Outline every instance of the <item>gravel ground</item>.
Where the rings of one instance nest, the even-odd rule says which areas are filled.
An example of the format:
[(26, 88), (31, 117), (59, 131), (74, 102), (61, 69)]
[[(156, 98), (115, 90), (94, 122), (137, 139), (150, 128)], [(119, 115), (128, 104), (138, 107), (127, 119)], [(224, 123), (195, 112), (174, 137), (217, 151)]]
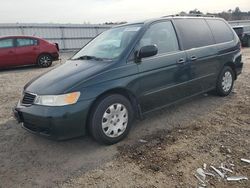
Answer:
[[(245, 66), (243, 73), (236, 82), (234, 91), (230, 96), (223, 98), (208, 94), (199, 96), (184, 102), (156, 112), (149, 115), (145, 120), (135, 122), (129, 137), (120, 143), (112, 146), (101, 146), (88, 137), (62, 142), (51, 141), (28, 133), (20, 128), (11, 115), (11, 108), (19, 99), (23, 85), (32, 78), (48, 70), (34, 67), (0, 71), (0, 103), (1, 107), (0, 118), (0, 187), (52, 187), (56, 186), (63, 187), (197, 187), (197, 181), (194, 175), (196, 169), (206, 163), (218, 167), (222, 161), (226, 164), (235, 163), (233, 175), (244, 175), (250, 177), (250, 166), (240, 162), (240, 158), (250, 158), (250, 84), (250, 49), (243, 49)], [(243, 181), (235, 183), (228, 183), (217, 178), (209, 178), (207, 183), (208, 187), (250, 187), (249, 181)], [(71, 54), (61, 54), (62, 61), (55, 62), (52, 68), (64, 62)], [(147, 143), (137, 142), (141, 139), (145, 139)]]

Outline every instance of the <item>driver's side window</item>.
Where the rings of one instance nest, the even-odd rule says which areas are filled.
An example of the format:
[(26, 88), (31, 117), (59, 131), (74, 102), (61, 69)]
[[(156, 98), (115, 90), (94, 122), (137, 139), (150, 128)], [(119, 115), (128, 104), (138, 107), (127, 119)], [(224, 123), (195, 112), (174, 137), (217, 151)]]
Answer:
[(140, 39), (139, 46), (138, 44), (139, 49), (144, 46), (151, 45), (156, 45), (158, 49), (158, 54), (162, 54), (171, 52), (178, 51), (179, 49), (178, 42), (175, 31), (171, 22), (172, 21), (163, 21), (165, 22), (160, 22), (152, 24), (145, 33), (141, 40)]

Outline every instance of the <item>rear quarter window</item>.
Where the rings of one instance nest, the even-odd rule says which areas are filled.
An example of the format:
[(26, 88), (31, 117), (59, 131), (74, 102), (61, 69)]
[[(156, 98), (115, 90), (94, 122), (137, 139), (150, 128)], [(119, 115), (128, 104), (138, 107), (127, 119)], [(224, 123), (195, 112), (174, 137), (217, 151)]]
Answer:
[(232, 41), (234, 39), (234, 35), (229, 25), (226, 24), (223, 20), (211, 19), (207, 19), (207, 23), (208, 23), (211, 29), (216, 42), (217, 43), (222, 43)]
[(17, 38), (16, 41), (18, 47), (29, 46), (33, 46), (38, 45), (38, 40), (29, 38)]

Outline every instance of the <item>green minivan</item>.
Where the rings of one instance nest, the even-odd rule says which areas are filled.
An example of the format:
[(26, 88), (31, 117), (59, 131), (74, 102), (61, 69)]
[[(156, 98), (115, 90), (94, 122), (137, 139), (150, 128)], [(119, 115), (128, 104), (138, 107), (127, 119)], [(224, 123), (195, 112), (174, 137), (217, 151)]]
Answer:
[(118, 26), (104, 32), (91, 41), (64, 64), (32, 80), (25, 85), (22, 98), (15, 107), (13, 111), (17, 120), (22, 123), (22, 127), (31, 132), (59, 140), (80, 136), (90, 133), (98, 142), (106, 144), (113, 144), (123, 139), (129, 132), (134, 118), (143, 118), (150, 112), (162, 108), (179, 101), (214, 89), (220, 97), (229, 95), (238, 76), (241, 72), (243, 67), (240, 41), (233, 29), (222, 19), (205, 17), (180, 17), (167, 17)]

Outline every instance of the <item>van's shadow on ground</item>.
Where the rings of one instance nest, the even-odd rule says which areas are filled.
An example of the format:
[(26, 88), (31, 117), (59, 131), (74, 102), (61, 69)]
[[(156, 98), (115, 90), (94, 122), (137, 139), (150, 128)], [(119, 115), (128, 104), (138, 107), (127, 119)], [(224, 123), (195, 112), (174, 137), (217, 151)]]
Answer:
[(26, 66), (10, 68), (0, 69), (0, 73), (5, 72), (3, 73), (8, 72), (14, 72), (19, 71), (23, 72), (21, 71), (34, 70), (39, 69), (39, 67), (35, 65), (30, 65), (32, 66)]
[(0, 74), (3, 73), (8, 73), (15, 72), (19, 73), (29, 71), (34, 71), (42, 69), (45, 70), (49, 70), (54, 68), (58, 66), (59, 64), (60, 66), (59, 62), (58, 64), (53, 64), (48, 68), (40, 68), (39, 66), (35, 65), (31, 65), (19, 67), (14, 67), (2, 69), (0, 69)]
[(63, 62), (69, 58), (65, 58), (63, 54), (62, 60), (54, 61), (50, 67), (46, 68), (42, 68), (35, 64), (31, 65), (27, 65), (18, 67), (2, 68), (0, 70), (0, 74), (3, 73), (16, 72), (20, 73), (21, 72), (37, 70), (41, 69), (45, 70), (49, 70), (55, 68), (60, 65), (64, 63)]

